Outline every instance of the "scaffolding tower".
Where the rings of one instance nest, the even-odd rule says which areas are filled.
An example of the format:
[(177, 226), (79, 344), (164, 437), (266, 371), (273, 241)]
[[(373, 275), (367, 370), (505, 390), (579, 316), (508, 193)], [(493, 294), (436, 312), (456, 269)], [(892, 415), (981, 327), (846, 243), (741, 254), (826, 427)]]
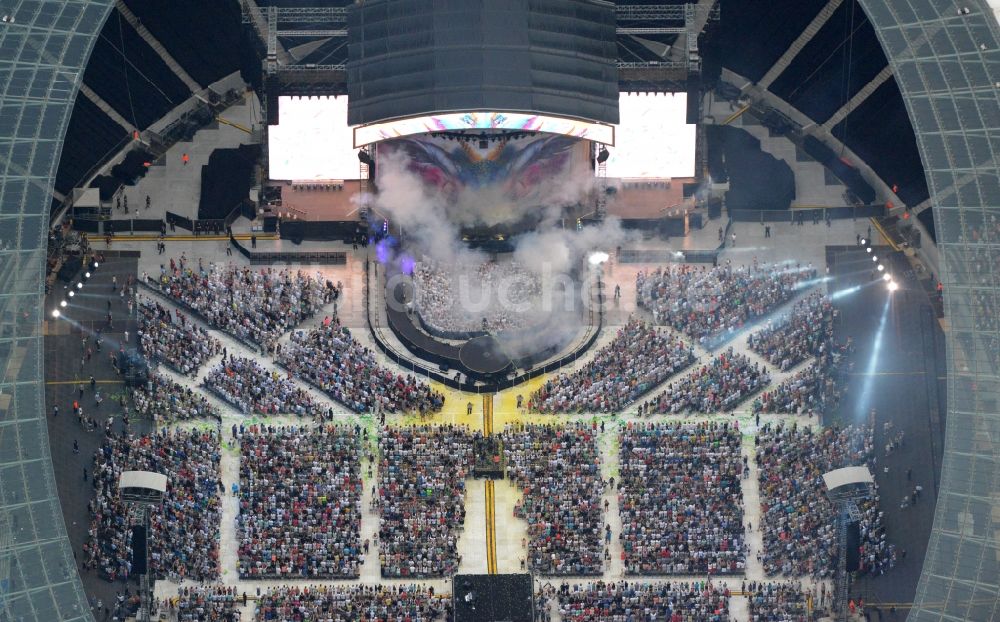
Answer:
[(873, 495), (874, 480), (868, 466), (856, 466), (837, 469), (824, 474), (823, 477), (828, 498), (835, 508), (835, 525), (838, 543), (838, 566), (836, 572), (833, 599), (833, 610), (836, 621), (846, 621), (848, 613), (847, 606), (850, 583), (850, 574), (847, 568), (847, 536), (849, 523), (860, 520), (861, 516), (858, 504)]

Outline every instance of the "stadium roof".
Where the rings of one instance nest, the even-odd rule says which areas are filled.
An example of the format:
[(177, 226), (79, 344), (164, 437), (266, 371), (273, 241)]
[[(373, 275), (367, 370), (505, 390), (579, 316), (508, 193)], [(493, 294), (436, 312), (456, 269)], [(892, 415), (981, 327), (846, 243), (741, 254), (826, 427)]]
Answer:
[(90, 609), (79, 578), (63, 520), (49, 451), (42, 381), (43, 290), (49, 210), (55, 174), (68, 121), (90, 51), (112, 5), (112, 0), (23, 0), (4, 3), (0, 34), (0, 223), (7, 245), (0, 252), (0, 367), (5, 372), (0, 381), (0, 601), (0, 619), (48, 621), (92, 620)]
[[(910, 621), (996, 620), (1000, 609), (1000, 534), (996, 514), (1000, 501), (996, 475), (1000, 472), (1000, 371), (991, 355), (997, 351), (997, 334), (974, 309), (976, 300), (995, 300), (1000, 291), (998, 243), (989, 233), (981, 236), (990, 217), (1000, 220), (1000, 102), (997, 87), (1000, 82), (1000, 26), (984, 2), (943, 3), (938, 0), (860, 0), (882, 43), (905, 102), (915, 132), (934, 209), (938, 246), (945, 261), (940, 279), (944, 286), (948, 357), (948, 409), (944, 459), (933, 527)], [(993, 257), (978, 274), (970, 269), (982, 255)]]

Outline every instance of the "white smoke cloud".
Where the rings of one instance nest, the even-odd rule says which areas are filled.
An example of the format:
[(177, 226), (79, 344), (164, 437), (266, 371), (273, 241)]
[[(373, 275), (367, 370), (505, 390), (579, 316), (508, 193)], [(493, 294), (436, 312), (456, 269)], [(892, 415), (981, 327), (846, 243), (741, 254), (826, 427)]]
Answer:
[[(405, 252), (420, 260), (426, 258), (454, 267), (456, 272), (474, 273), (475, 267), (490, 259), (486, 253), (470, 249), (461, 239), (460, 231), (463, 226), (515, 225), (531, 214), (539, 218), (534, 230), (516, 235), (509, 240), (515, 248), (511, 258), (540, 278), (543, 290), (541, 303), (531, 307), (528, 324), (535, 327), (529, 340), (507, 339), (503, 345), (510, 356), (517, 358), (553, 345), (563, 346), (578, 334), (589, 317), (591, 270), (596, 269), (585, 260), (594, 250), (612, 253), (628, 239), (617, 219), (608, 219), (599, 225), (575, 229), (575, 216), (563, 220), (563, 208), (593, 202), (596, 181), (584, 158), (575, 158), (566, 172), (547, 181), (543, 192), (533, 194), (525, 201), (511, 201), (500, 186), (464, 189), (457, 197), (445, 197), (408, 169), (407, 154), (397, 151), (380, 153), (377, 179), (379, 195), (360, 198), (402, 228)], [(480, 301), (480, 291), (465, 294), (471, 300)], [(545, 208), (537, 208), (540, 197), (544, 199)], [(456, 295), (455, 305), (461, 304), (461, 295)]]

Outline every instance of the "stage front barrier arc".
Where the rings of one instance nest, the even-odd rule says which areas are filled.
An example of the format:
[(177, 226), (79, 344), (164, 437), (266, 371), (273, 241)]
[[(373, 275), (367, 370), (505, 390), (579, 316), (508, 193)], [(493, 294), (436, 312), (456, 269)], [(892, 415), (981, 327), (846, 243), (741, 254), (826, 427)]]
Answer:
[[(372, 322), (371, 311), (372, 302), (369, 298), (365, 307), (367, 324), (376, 346), (393, 362), (414, 374), (439, 382), (453, 389), (476, 393), (492, 393), (510, 388), (546, 373), (552, 373), (576, 360), (590, 349), (600, 334), (603, 323), (603, 311), (597, 314), (597, 327), (587, 342), (566, 356), (540, 367), (535, 368), (512, 379), (506, 379), (492, 383), (476, 383), (459, 382), (452, 378), (415, 362), (398, 354), (384, 342), (380, 334), (381, 325), (377, 326)], [(372, 284), (371, 261), (365, 261), (365, 279), (367, 296), (372, 297)], [(399, 340), (403, 337), (389, 326)], [(384, 294), (380, 294), (377, 299), (384, 300)], [(603, 296), (599, 304), (603, 308)], [(377, 284), (373, 287), (381, 287)]]

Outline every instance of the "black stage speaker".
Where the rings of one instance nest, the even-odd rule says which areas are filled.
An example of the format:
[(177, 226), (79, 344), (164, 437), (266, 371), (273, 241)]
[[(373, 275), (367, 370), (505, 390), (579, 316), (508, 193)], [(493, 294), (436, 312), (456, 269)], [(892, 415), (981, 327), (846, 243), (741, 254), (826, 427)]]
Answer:
[(860, 564), (860, 554), (859, 549), (861, 540), (860, 533), (860, 527), (858, 522), (853, 522), (848, 525), (847, 532), (847, 572), (858, 571)]
[(62, 281), (68, 283), (73, 281), (82, 269), (82, 258), (77, 256), (70, 256), (64, 261), (63, 265), (58, 272), (58, 278)]
[(132, 533), (132, 573), (135, 575), (147, 574), (147, 534), (144, 526), (134, 526)]
[(699, 77), (692, 76), (687, 79), (687, 99), (686, 124), (696, 124), (700, 122), (701, 118), (701, 96), (701, 82)]

